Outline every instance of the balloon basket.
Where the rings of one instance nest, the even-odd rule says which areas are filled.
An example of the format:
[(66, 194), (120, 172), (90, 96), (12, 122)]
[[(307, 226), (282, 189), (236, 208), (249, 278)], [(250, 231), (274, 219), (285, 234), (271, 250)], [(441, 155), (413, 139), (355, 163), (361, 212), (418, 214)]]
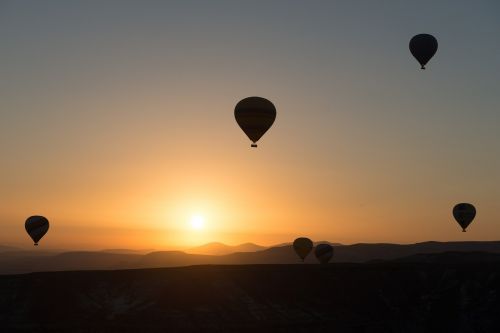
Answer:
[(252, 146), (250, 147), (256, 148), (257, 146), (258, 145), (254, 143), (250, 145)]

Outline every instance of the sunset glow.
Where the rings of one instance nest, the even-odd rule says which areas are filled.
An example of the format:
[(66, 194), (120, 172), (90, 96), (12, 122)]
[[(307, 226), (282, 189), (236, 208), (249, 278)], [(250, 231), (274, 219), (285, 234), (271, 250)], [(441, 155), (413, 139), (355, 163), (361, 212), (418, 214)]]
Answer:
[[(252, 242), (266, 246), (290, 241), (301, 235), (342, 243), (375, 242), (415, 242), (427, 240), (493, 240), (500, 234), (498, 199), (500, 195), (500, 102), (497, 91), (500, 70), (497, 41), (498, 11), (475, 4), (477, 23), (464, 5), (438, 6), (421, 17), (422, 5), (417, 2), (389, 5), (376, 2), (319, 2), (312, 6), (303, 2), (195, 2), (119, 2), (30, 3), (9, 1), (0, 7), (0, 71), (2, 79), (0, 91), (0, 225), (0, 245), (33, 246), (22, 225), (29, 215), (44, 215), (52, 225), (38, 248), (102, 249), (107, 248), (180, 248), (215, 241), (233, 244)], [(276, 121), (254, 149), (234, 118), (234, 105), (247, 96), (264, 96), (276, 107)], [(407, 41), (421, 31), (434, 34), (442, 46), (423, 71), (410, 53)], [(479, 214), (465, 234), (458, 229), (451, 212), (457, 202), (473, 202)]]

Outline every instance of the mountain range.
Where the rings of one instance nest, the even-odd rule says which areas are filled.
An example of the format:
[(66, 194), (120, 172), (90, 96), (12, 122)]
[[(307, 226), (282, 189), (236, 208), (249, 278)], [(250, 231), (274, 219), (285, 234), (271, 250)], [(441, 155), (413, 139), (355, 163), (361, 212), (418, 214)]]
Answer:
[(262, 246), (252, 243), (244, 243), (239, 245), (233, 246), (228, 245), (218, 242), (212, 242), (196, 247), (185, 250), (186, 253), (194, 254), (213, 255), (223, 255), (240, 252), (254, 252), (264, 250), (269, 247)]
[[(116, 253), (109, 251), (77, 251), (57, 253), (49, 251), (38, 251), (42, 249), (27, 251), (6, 251), (0, 252), (0, 274), (11, 274), (47, 271), (88, 270), (109, 270), (204, 265), (267, 264), (295, 264), (300, 262), (291, 245), (285, 245), (252, 252), (238, 252), (220, 255), (193, 254), (180, 251), (157, 251), (144, 254), (137, 252), (120, 250)], [(457, 252), (469, 252), (500, 253), (500, 241), (490, 241), (488, 242), (427, 242), (412, 244), (366, 244), (338, 245), (334, 246), (334, 254), (332, 262), (341, 263), (355, 263), (372, 262), (392, 260), (400, 258), (410, 258), (419, 259), (418, 255), (434, 253)], [(312, 252), (305, 260), (306, 265), (318, 263)]]

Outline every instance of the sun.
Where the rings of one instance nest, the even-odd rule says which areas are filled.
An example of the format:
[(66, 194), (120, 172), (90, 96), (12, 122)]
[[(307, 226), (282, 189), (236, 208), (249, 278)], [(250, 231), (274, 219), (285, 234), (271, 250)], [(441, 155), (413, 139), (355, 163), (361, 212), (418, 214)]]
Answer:
[(204, 228), (205, 223), (205, 219), (202, 215), (196, 214), (197, 215), (192, 215), (189, 221), (190, 227), (195, 230), (200, 230)]

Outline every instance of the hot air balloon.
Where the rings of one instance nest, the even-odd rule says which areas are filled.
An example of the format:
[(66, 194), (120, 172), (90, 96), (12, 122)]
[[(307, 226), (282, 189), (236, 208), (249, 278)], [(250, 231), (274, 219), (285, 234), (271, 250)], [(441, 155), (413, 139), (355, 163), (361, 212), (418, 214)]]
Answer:
[(304, 260), (311, 251), (313, 247), (313, 243), (310, 239), (303, 237), (301, 237), (296, 239), (293, 243), (293, 247), (298, 256), (304, 261)]
[(333, 248), (331, 245), (327, 244), (320, 244), (316, 246), (315, 251), (315, 255), (318, 260), (321, 264), (326, 264), (329, 262), (333, 255)]
[(461, 231), (466, 232), (466, 229), (476, 216), (476, 211), (475, 207), (471, 204), (467, 203), (460, 203), (456, 205), (455, 205), (453, 209), (453, 215), (455, 219), (462, 228), (463, 230)]
[(420, 64), (421, 65), (421, 69), (425, 69), (425, 66), (429, 60), (433, 57), (436, 52), (438, 47), (438, 43), (435, 37), (429, 34), (419, 34), (415, 36), (410, 40), (409, 47), (410, 51)]
[(276, 117), (276, 107), (268, 100), (261, 97), (247, 97), (236, 104), (234, 113), (236, 120), (241, 129), (242, 129), (252, 142), (251, 147), (257, 147), (256, 142), (264, 135), (274, 122)]
[(34, 242), (34, 245), (38, 245), (38, 243), (42, 237), (46, 234), (49, 228), (49, 221), (45, 217), (41, 216), (31, 216), (26, 220), (25, 224), (25, 228), (27, 232)]

